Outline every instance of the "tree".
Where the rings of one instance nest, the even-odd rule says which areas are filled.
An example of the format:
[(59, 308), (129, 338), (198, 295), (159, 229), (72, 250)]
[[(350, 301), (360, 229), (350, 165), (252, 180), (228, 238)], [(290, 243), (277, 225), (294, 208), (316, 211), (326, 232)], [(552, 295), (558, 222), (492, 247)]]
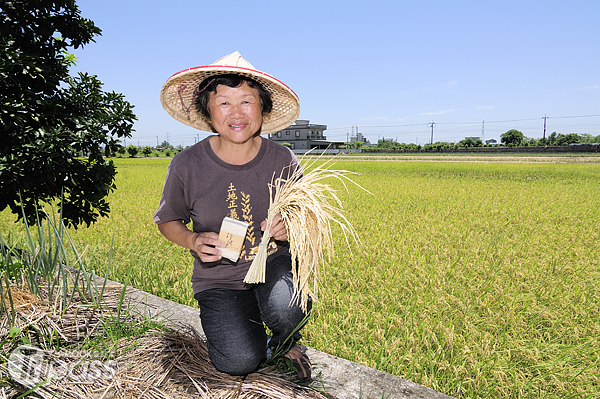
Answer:
[(547, 143), (549, 145), (556, 145), (556, 143), (558, 135), (555, 131), (548, 136)]
[(478, 147), (482, 146), (482, 144), (481, 140), (473, 140), (475, 139), (469, 137), (460, 141), (458, 143), (460, 147), (467, 147), (465, 148), (472, 147)]
[(130, 157), (135, 157), (138, 153), (140, 148), (132, 144), (131, 144), (127, 147), (127, 151), (130, 155)]
[(126, 149), (123, 145), (119, 145), (116, 152), (121, 156), (125, 155), (127, 151), (126, 150)]
[(149, 146), (144, 146), (141, 151), (144, 155), (144, 156), (148, 157), (151, 153), (152, 155), (153, 149)]
[(582, 133), (584, 134), (579, 134), (581, 144), (582, 143), (594, 143), (598, 142), (598, 139), (600, 136), (596, 137), (592, 136), (593, 135), (586, 133)]
[(69, 76), (69, 67), (75, 63), (75, 57), (66, 53), (69, 48), (80, 48), (102, 32), (92, 21), (82, 18), (74, 0), (16, 0), (0, 2), (0, 84), (2, 95), (0, 107), (0, 193), (0, 211), (8, 207), (21, 219), (21, 205), (29, 222), (35, 221), (35, 209), (38, 204), (63, 198), (63, 216), (67, 225), (92, 224), (98, 217), (108, 215), (110, 209), (105, 197), (116, 188), (114, 182), (116, 170), (112, 162), (105, 160), (103, 156), (116, 152), (120, 137), (130, 137), (135, 117), (132, 111), (133, 106), (125, 100), (123, 94), (102, 92), (102, 84), (96, 77), (81, 73), (74, 77)]
[(553, 132), (548, 138), (548, 143), (551, 145), (568, 145), (574, 143), (585, 143), (585, 137), (575, 133), (566, 134), (566, 135), (559, 133)]
[(556, 141), (556, 145), (568, 145), (574, 143), (579, 143), (581, 139), (581, 138), (578, 134), (574, 133), (570, 133), (565, 135), (559, 133)]
[(168, 142), (167, 141), (163, 141), (158, 147), (164, 150), (169, 149), (174, 149), (173, 145), (172, 145)]
[(394, 143), (390, 140), (383, 139), (379, 139), (376, 147), (378, 148), (385, 149), (391, 149), (394, 145)]
[(525, 137), (522, 132), (521, 132), (517, 130), (513, 129), (506, 132), (500, 136), (502, 144), (508, 145), (519, 146), (525, 139)]

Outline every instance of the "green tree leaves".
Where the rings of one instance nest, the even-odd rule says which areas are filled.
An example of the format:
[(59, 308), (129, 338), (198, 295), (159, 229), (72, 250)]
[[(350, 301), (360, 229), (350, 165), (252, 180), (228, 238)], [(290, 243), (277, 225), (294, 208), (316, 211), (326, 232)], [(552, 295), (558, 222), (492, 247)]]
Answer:
[(93, 223), (98, 217), (108, 215), (109, 206), (105, 198), (115, 188), (114, 181), (116, 170), (112, 162), (105, 160), (104, 156), (116, 152), (119, 145), (119, 138), (130, 137), (135, 117), (132, 111), (133, 107), (122, 94), (102, 92), (102, 83), (94, 76), (81, 73), (74, 77), (69, 76), (68, 69), (76, 60), (66, 50), (86, 45), (102, 32), (92, 21), (82, 18), (74, 0), (17, 0), (0, 2), (0, 87), (4, 96), (0, 105), (0, 190), (3, 194), (0, 198), (0, 211), (8, 207), (21, 218), (21, 204), (30, 223), (35, 220), (35, 205), (39, 202), (48, 202), (64, 196), (63, 213), (66, 223), (74, 226)]
[(525, 137), (523, 133), (517, 130), (513, 129), (512, 129), (500, 135), (501, 141), (504, 145), (519, 146), (525, 139)]
[(130, 155), (131, 157), (135, 157), (138, 153), (139, 151), (139, 147), (132, 144), (127, 147), (127, 151)]

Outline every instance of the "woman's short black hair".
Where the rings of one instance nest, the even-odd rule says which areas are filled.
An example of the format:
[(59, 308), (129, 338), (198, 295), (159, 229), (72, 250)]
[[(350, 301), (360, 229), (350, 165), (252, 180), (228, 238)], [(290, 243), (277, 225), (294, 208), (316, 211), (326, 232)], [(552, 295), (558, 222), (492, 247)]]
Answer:
[(198, 112), (209, 121), (211, 120), (209, 105), (209, 99), (211, 92), (216, 94), (218, 85), (223, 85), (234, 88), (239, 87), (245, 82), (252, 88), (257, 89), (259, 95), (261, 106), (261, 112), (263, 117), (269, 114), (272, 109), (272, 101), (270, 92), (265, 89), (261, 84), (252, 78), (236, 74), (224, 74), (213, 77), (208, 77), (201, 82), (198, 88), (198, 93), (195, 99), (195, 106)]

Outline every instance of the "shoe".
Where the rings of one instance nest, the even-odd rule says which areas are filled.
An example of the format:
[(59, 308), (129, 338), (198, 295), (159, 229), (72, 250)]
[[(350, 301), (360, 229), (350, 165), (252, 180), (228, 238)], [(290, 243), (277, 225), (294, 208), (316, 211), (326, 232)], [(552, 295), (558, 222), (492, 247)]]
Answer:
[(311, 368), (312, 366), (308, 357), (304, 351), (297, 344), (284, 355), (286, 362), (295, 373), (295, 377), (296, 382), (302, 383), (306, 383), (312, 381), (311, 372)]

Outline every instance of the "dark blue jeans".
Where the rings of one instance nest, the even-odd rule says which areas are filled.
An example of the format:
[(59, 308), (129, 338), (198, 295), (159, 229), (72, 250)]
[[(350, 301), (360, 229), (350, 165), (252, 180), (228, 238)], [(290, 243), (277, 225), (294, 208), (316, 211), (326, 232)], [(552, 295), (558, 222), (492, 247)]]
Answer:
[[(195, 296), (200, 308), (201, 323), (206, 336), (209, 356), (217, 370), (234, 375), (244, 375), (253, 372), (266, 357), (268, 338), (265, 325), (271, 330), (272, 336), (268, 346), (286, 353), (301, 337), (299, 331), (304, 325), (308, 318), (297, 304), (290, 304), (293, 293), (291, 266), (291, 256), (278, 256), (267, 262), (265, 284), (254, 284), (250, 290), (213, 289), (199, 292)], [(309, 301), (308, 313), (312, 304)]]

